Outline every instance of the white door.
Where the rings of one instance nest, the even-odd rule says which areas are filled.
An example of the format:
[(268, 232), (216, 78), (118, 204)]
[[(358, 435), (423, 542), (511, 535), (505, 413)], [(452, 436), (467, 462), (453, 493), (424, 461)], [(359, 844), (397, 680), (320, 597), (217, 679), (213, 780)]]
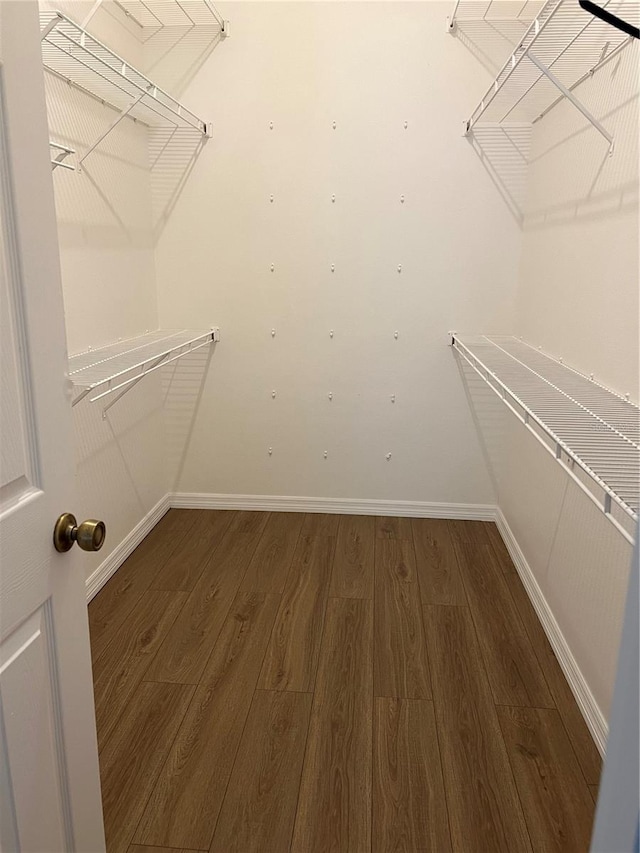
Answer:
[(65, 555), (56, 552), (51, 541), (55, 520), (63, 511), (73, 512), (74, 480), (71, 411), (65, 378), (66, 349), (58, 251), (39, 34), (37, 4), (32, 0), (0, 0), (0, 589), (0, 848), (4, 851), (77, 851), (84, 853), (104, 850), (87, 616), (82, 554), (76, 547)]

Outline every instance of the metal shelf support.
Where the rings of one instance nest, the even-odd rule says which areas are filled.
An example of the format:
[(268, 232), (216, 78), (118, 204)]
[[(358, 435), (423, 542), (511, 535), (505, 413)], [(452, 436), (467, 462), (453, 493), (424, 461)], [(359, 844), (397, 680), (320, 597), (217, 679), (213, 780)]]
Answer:
[(611, 156), (614, 151), (614, 138), (595, 117), (553, 73), (529, 51), (527, 51), (527, 56), (538, 68), (556, 87), (587, 119), (609, 143), (609, 155)]

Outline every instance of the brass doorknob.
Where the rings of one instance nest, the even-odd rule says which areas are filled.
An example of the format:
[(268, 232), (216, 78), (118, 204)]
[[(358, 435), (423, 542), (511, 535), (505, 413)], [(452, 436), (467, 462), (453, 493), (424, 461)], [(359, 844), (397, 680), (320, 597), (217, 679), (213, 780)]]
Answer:
[(76, 541), (80, 548), (86, 551), (97, 551), (101, 549), (106, 537), (106, 528), (104, 522), (93, 519), (84, 520), (79, 526), (75, 517), (70, 513), (64, 513), (57, 520), (54, 529), (53, 538), (54, 546), (58, 552), (67, 552)]

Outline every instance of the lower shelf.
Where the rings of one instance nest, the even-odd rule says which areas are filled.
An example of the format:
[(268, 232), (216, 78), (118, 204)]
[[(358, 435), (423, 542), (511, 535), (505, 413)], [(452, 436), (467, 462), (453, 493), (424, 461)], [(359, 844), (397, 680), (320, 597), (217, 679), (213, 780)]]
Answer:
[(568, 471), (575, 481), (604, 512), (626, 538), (633, 543), (633, 526), (638, 517), (640, 491), (640, 411), (636, 405), (518, 339), (506, 336), (460, 336), (455, 332), (452, 337), (452, 346)]
[(94, 402), (116, 392), (121, 392), (108, 404), (111, 405), (146, 375), (196, 350), (219, 340), (219, 328), (213, 327), (208, 331), (182, 330), (159, 330), (76, 355), (69, 358), (69, 376), (74, 388), (81, 390), (71, 403), (76, 406), (81, 400), (90, 395), (90, 401)]

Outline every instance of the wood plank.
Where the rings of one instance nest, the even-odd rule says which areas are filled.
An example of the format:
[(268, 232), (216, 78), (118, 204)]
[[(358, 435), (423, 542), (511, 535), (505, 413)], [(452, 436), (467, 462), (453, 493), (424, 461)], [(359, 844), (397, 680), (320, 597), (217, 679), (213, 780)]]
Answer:
[(109, 853), (127, 851), (137, 825), (195, 689), (192, 685), (159, 684), (143, 682), (136, 690), (120, 718), (114, 735), (100, 755), (100, 769), (106, 845)]
[(262, 853), (266, 851), (285, 851), (289, 849), (295, 816), (312, 700), (312, 694), (257, 690), (255, 694), (216, 829), (210, 853)]
[(375, 557), (374, 649), (374, 696), (425, 699), (431, 699), (431, 693), (428, 658), (423, 629), (419, 588), (415, 581), (416, 571), (413, 544), (405, 540), (381, 539), (376, 542)]
[(599, 785), (602, 763), (601, 757), (552, 648), (525, 589), (518, 575), (514, 574), (506, 577), (505, 579), (541, 666), (557, 709), (561, 717), (585, 778), (590, 785)]
[(266, 653), (258, 686), (262, 689), (304, 691), (312, 691), (314, 686), (335, 545), (334, 538), (301, 535), (298, 543), (272, 635)]
[(282, 594), (300, 533), (304, 517), (302, 513), (271, 513), (248, 568), (241, 586), (242, 591), (255, 591), (267, 593)]
[(487, 545), (478, 545), (465, 541), (456, 541), (454, 544), (494, 699), (497, 704), (549, 708), (555, 706), (537, 658), (506, 584), (505, 577), (497, 563), (492, 548)]
[(277, 612), (278, 596), (240, 592), (229, 613), (183, 723), (174, 742), (134, 837), (135, 843), (162, 846), (208, 849), (211, 843), (216, 822), (232, 769), (237, 748), (249, 710), (264, 652)]
[(422, 604), (467, 605), (467, 599), (447, 521), (443, 519), (412, 519), (412, 529), (415, 548), (417, 572)]
[(171, 848), (152, 846), (132, 844), (128, 849), (128, 853), (209, 853), (206, 851), (201, 851), (187, 850), (184, 848)]
[(157, 573), (176, 550), (180, 549), (189, 532), (190, 520), (189, 511), (172, 509), (165, 515), (125, 561), (89, 604), (88, 611), (91, 642), (92, 661), (95, 662), (127, 619), (142, 595), (149, 587)]
[(517, 571), (512, 561), (509, 553), (496, 524), (492, 523), (486, 525), (487, 536), (493, 548), (500, 567), (505, 574), (517, 574)]
[(594, 802), (580, 769), (557, 710), (548, 710), (499, 707), (497, 711), (534, 849), (560, 853), (586, 853), (589, 849), (594, 813)]
[(335, 852), (364, 853), (371, 850), (372, 690), (373, 682), (372, 655), (373, 604), (365, 599), (331, 598), (328, 603), (325, 627), (292, 845), (291, 850), (300, 853), (326, 853)]
[(462, 853), (511, 853), (531, 850), (528, 834), (478, 645), (469, 608), (432, 605), (425, 607), (425, 625), (430, 654), (432, 685), (452, 839), (453, 849)]
[(597, 804), (599, 791), (599, 785), (588, 785), (594, 804)]
[(133, 694), (145, 675), (153, 656), (185, 603), (187, 593), (149, 590), (143, 593), (134, 611), (95, 663), (93, 669), (95, 706), (99, 748), (103, 749), (115, 727), (121, 713), (129, 703)]
[(158, 651), (147, 675), (147, 680), (187, 683), (198, 683), (260, 537), (267, 521), (267, 514), (259, 512), (238, 512), (233, 518), (218, 547), (213, 558), (207, 563), (199, 579), (186, 601), (184, 608)]
[(337, 514), (311, 513), (306, 513), (301, 531), (301, 536), (323, 536), (336, 537), (337, 533), (340, 516)]
[(451, 844), (447, 810), (433, 704), (427, 701), (386, 698), (375, 699), (374, 721), (373, 853), (428, 851), (443, 853), (451, 850)]
[(152, 589), (161, 589), (191, 591), (201, 574), (206, 563), (215, 553), (234, 516), (234, 511), (196, 510), (188, 510), (192, 517), (188, 535), (181, 540), (181, 545), (173, 551), (158, 572), (151, 586)]
[(489, 538), (488, 529), (492, 523), (490, 522), (466, 520), (456, 519), (458, 520), (446, 520), (454, 544), (455, 543), (464, 542), (479, 546), (484, 546), (489, 544)]
[(370, 516), (349, 515), (340, 517), (330, 590), (330, 596), (338, 597), (373, 598), (374, 568), (375, 520)]
[(412, 540), (411, 519), (399, 517), (386, 517), (378, 516), (376, 519), (376, 537), (379, 539), (397, 539)]

